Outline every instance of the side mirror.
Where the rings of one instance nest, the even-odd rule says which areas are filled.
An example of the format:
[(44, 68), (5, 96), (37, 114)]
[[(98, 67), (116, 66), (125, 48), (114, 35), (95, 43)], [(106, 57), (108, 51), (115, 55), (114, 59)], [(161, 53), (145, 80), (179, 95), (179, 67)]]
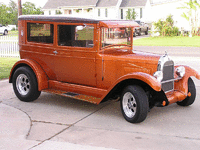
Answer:
[(77, 31), (78, 30), (82, 30), (87, 27), (85, 24), (84, 25), (76, 26)]
[(77, 26), (76, 29), (79, 30), (83, 30), (84, 28), (84, 26)]

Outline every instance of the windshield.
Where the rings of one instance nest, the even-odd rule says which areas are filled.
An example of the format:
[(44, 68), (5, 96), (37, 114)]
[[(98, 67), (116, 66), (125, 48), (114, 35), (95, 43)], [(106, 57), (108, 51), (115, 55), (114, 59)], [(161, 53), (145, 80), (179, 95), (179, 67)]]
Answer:
[(101, 31), (102, 48), (113, 47), (119, 47), (126, 46), (131, 47), (131, 36), (130, 38), (131, 29), (129, 28), (102, 28)]

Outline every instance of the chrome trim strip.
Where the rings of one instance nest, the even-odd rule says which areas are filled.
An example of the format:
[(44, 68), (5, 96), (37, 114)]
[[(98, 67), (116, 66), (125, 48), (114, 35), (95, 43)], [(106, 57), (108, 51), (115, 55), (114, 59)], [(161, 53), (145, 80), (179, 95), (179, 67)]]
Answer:
[(169, 80), (163, 81), (162, 80), (161, 85), (163, 83), (167, 83), (172, 81), (176, 81), (182, 79), (181, 77), (177, 77), (179, 78)]

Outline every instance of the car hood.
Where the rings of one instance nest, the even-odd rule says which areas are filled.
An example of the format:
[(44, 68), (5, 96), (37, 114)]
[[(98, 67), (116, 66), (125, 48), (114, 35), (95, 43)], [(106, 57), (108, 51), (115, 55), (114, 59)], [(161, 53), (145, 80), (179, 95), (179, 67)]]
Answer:
[(102, 54), (105, 61), (107, 60), (111, 60), (116, 62), (116, 67), (121, 70), (124, 70), (124, 74), (126, 74), (134, 72), (142, 72), (147, 73), (153, 75), (154, 72), (157, 71), (157, 67), (159, 59), (160, 59), (161, 55), (150, 53), (138, 51), (137, 51), (116, 50), (112, 52), (110, 51), (106, 51), (103, 53)]

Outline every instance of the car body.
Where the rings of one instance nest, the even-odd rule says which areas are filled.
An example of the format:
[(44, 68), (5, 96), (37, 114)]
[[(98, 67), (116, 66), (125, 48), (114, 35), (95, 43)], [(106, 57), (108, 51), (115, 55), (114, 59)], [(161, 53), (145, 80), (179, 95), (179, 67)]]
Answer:
[(180, 102), (179, 104), (186, 101), (188, 105), (194, 101), (196, 95), (195, 90), (187, 88), (191, 86), (195, 88), (191, 80), (190, 76), (194, 76), (200, 80), (200, 75), (194, 70), (187, 66), (174, 66), (174, 63), (167, 54), (161, 55), (142, 52), (133, 50), (133, 38), (134, 28), (139, 26), (136, 22), (132, 21), (108, 20), (100, 20), (59, 16), (39, 16), (19, 16), (19, 39), (20, 55), (21, 59), (14, 65), (10, 73), (9, 82), (13, 83), (13, 87), (16, 95), (20, 100), (28, 102), (37, 99), (42, 91), (56, 94), (93, 103), (98, 104), (107, 100), (120, 98), (120, 102), (123, 116), (127, 121), (135, 123), (141, 122), (145, 119), (150, 108), (157, 106), (163, 107), (176, 102)]
[(0, 34), (7, 35), (8, 33), (8, 28), (0, 24)]
[(140, 26), (135, 28), (135, 32), (134, 36), (136, 36), (136, 34), (140, 36), (143, 31), (145, 34), (146, 35), (148, 35), (149, 25), (145, 23), (138, 20), (134, 21), (137, 22)]
[(8, 31), (15, 30), (17, 30), (17, 26), (15, 25), (7, 25), (7, 27)]

